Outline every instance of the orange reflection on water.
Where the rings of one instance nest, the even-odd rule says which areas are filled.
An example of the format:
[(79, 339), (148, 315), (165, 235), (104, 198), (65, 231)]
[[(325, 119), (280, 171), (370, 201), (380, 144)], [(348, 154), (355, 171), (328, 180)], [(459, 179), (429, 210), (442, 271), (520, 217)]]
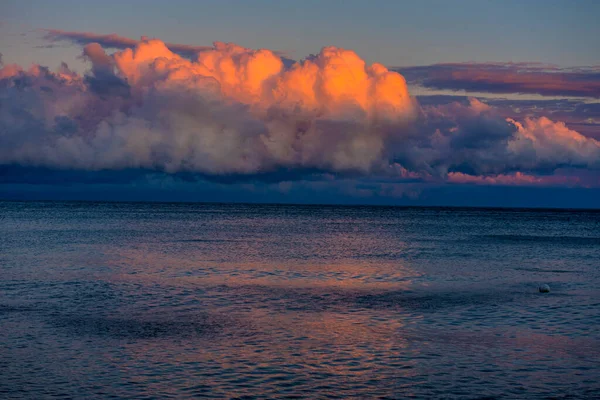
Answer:
[(278, 263), (268, 259), (253, 261), (244, 260), (239, 262), (225, 261), (214, 261), (204, 258), (205, 252), (188, 252), (184, 255), (141, 249), (127, 248), (119, 250), (118, 253), (107, 254), (110, 264), (115, 272), (110, 279), (121, 280), (155, 281), (165, 283), (215, 285), (225, 284), (234, 286), (251, 285), (286, 287), (313, 287), (318, 288), (331, 287), (361, 289), (400, 289), (409, 287), (414, 277), (418, 278), (419, 274), (398, 263), (382, 262), (378, 264), (352, 261), (347, 262), (324, 260), (322, 262), (298, 260), (288, 260)]

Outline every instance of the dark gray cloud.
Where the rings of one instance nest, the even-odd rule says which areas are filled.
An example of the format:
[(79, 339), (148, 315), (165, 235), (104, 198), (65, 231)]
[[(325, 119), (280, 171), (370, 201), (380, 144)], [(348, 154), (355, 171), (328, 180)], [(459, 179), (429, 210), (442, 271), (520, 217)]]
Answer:
[[(141, 41), (113, 34), (99, 34), (88, 32), (76, 32), (51, 29), (45, 31), (44, 39), (55, 42), (64, 41), (73, 43), (81, 46), (85, 46), (89, 44), (96, 43), (106, 48), (120, 49), (133, 48)], [(166, 43), (167, 47), (172, 51), (186, 57), (193, 58), (200, 52), (212, 49), (212, 46), (197, 46), (182, 44)]]
[(534, 63), (453, 63), (451, 64), (437, 64), (426, 66), (402, 67), (392, 68), (405, 76), (409, 83), (433, 89), (475, 92), (535, 94), (547, 96), (566, 96), (600, 98), (600, 67), (586, 67), (564, 68)]
[[(83, 47), (90, 44), (96, 43), (105, 48), (118, 49), (134, 48), (142, 40), (148, 39), (142, 36), (141, 40), (137, 40), (117, 35), (118, 34), (100, 34), (89, 32), (82, 32), (68, 31), (52, 29), (43, 30), (45, 39), (52, 42), (69, 42)], [(195, 59), (198, 53), (205, 51), (212, 50), (214, 46), (203, 46), (172, 43), (165, 43), (170, 50), (184, 57)], [(285, 53), (281, 52), (275, 51), (282, 59), (286, 66), (292, 65), (295, 61), (286, 57)], [(48, 45), (47, 48), (52, 48), (53, 45)]]

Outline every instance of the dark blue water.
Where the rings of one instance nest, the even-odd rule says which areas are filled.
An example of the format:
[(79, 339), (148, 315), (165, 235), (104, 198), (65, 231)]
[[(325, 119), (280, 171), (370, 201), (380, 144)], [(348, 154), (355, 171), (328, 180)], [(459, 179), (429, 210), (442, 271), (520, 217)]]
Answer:
[[(168, 204), (0, 202), (0, 398), (9, 398), (259, 398), (441, 398), (600, 398), (600, 212), (352, 207)], [(552, 292), (542, 295), (536, 288), (546, 282)]]

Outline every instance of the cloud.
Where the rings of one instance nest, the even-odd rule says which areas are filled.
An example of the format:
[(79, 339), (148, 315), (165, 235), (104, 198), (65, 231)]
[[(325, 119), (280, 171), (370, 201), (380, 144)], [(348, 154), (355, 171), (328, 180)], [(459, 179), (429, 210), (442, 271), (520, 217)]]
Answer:
[[(44, 38), (49, 41), (56, 42), (64, 41), (83, 46), (93, 43), (96, 43), (105, 48), (120, 49), (135, 47), (141, 41), (113, 34), (99, 34), (88, 32), (77, 32), (52, 29), (44, 30), (45, 33)], [(191, 58), (196, 56), (197, 53), (211, 49), (211, 46), (197, 46), (182, 44), (167, 43), (166, 45), (170, 50), (183, 56)]]
[(470, 175), (458, 172), (452, 172), (448, 174), (448, 181), (452, 183), (487, 185), (502, 185), (506, 186), (523, 185), (527, 186), (540, 185), (546, 186), (559, 185), (568, 185), (572, 186), (580, 183), (580, 179), (575, 176), (558, 176), (540, 177), (517, 172), (513, 174), (501, 174), (486, 176)]
[(546, 96), (566, 96), (600, 98), (600, 67), (559, 68), (555, 66), (533, 63), (450, 63), (411, 67), (393, 68), (405, 76), (409, 83), (415, 84), (434, 89), (474, 92), (535, 94)]
[(264, 49), (256, 50), (219, 42), (197, 53), (194, 59), (185, 58), (161, 41), (145, 39), (111, 54), (90, 38), (81, 55), (90, 63), (90, 70), (79, 76), (63, 64), (56, 72), (37, 65), (27, 70), (11, 64), (0, 69), (0, 165), (8, 175), (12, 167), (72, 171), (130, 171), (170, 174), (184, 180), (200, 179), (226, 183), (254, 180), (276, 183), (313, 177), (317, 180), (352, 178), (371, 179), (361, 190), (375, 185), (380, 193), (405, 192), (397, 183), (466, 181), (470, 175), (484, 183), (508, 182), (519, 173), (516, 184), (525, 183), (524, 176), (552, 175), (560, 167), (596, 171), (600, 169), (600, 143), (546, 117), (527, 117), (518, 121), (502, 116), (497, 109), (476, 99), (445, 104), (420, 104), (409, 94), (404, 77), (380, 64), (367, 65), (354, 51), (331, 47), (290, 66), (275, 52)]
[[(258, 174), (283, 168), (367, 172), (381, 162), (390, 126), (400, 127), (413, 114), (414, 106), (402, 77), (380, 65), (367, 66), (354, 52), (335, 48), (325, 48), (316, 56), (286, 70), (280, 57), (268, 50), (250, 50), (235, 45), (217, 43), (212, 50), (199, 53), (197, 61), (191, 61), (174, 53), (158, 40), (145, 40), (132, 49), (125, 49), (109, 56), (96, 44), (85, 45), (84, 56), (93, 64), (86, 78), (35, 66), (29, 71), (9, 71), (3, 83), (1, 124), (7, 135), (0, 157), (3, 163), (89, 169), (149, 168), (170, 172), (193, 171), (205, 174)], [(128, 89), (114, 91), (114, 87)]]
[[(569, 128), (589, 137), (600, 140), (600, 102), (591, 102), (587, 99), (563, 98), (540, 98), (536, 99), (494, 98), (485, 97), (480, 99), (493, 108), (495, 113), (506, 118), (510, 118), (521, 121), (527, 118), (535, 118), (545, 117), (564, 122)], [(423, 94), (415, 97), (421, 105), (432, 107), (445, 105), (456, 102), (464, 104), (468, 103), (469, 96), (459, 95)]]
[(543, 116), (547, 116), (554, 120), (559, 120), (563, 122), (570, 128), (588, 137), (592, 137), (599, 141), (600, 137), (600, 103), (590, 103), (585, 101), (569, 99), (539, 100), (515, 100), (497, 99), (488, 102), (495, 106), (504, 116), (522, 120), (526, 118), (538, 118)]
[[(81, 46), (85, 46), (89, 44), (96, 43), (105, 48), (110, 49), (117, 49), (121, 50), (129, 48), (133, 48), (141, 42), (149, 38), (143, 36), (141, 40), (137, 40), (113, 34), (100, 34), (89, 32), (68, 31), (53, 29), (44, 29), (44, 39), (53, 42), (69, 42)], [(165, 43), (166, 47), (171, 51), (187, 58), (195, 59), (198, 53), (206, 51), (212, 50), (213, 46), (204, 46), (170, 43)], [(294, 61), (285, 57), (285, 53), (278, 51), (273, 52), (283, 58), (282, 61), (287, 65), (291, 65)]]
[(525, 168), (528, 162), (539, 167), (555, 168), (556, 165), (566, 164), (570, 166), (596, 169), (600, 167), (600, 142), (594, 139), (586, 137), (577, 132), (570, 129), (562, 122), (554, 122), (544, 116), (536, 119), (527, 118), (523, 123), (508, 119), (517, 129), (514, 140), (508, 143), (512, 152), (526, 156), (528, 161), (522, 161)]
[(564, 123), (552, 121), (546, 117), (528, 118), (520, 122), (500, 116), (495, 109), (475, 99), (471, 99), (468, 104), (453, 102), (445, 105), (421, 106), (422, 115), (417, 124), (415, 135), (404, 138), (396, 147), (393, 160), (411, 171), (420, 171), (434, 177), (439, 176), (443, 177), (452, 172), (458, 172), (471, 175), (492, 175), (512, 173), (519, 171), (537, 174), (548, 174), (559, 168), (568, 166), (584, 169), (597, 170), (600, 166), (600, 141), (586, 137), (566, 127)]

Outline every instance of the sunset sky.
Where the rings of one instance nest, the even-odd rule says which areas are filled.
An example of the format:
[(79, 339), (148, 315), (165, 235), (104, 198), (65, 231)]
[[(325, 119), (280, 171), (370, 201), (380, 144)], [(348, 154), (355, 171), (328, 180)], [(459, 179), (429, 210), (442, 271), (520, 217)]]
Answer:
[(600, 207), (600, 2), (594, 1), (313, 1), (291, 2), (261, 1), (8, 1), (0, 3), (0, 199), (41, 199), (205, 201), (544, 207)]

